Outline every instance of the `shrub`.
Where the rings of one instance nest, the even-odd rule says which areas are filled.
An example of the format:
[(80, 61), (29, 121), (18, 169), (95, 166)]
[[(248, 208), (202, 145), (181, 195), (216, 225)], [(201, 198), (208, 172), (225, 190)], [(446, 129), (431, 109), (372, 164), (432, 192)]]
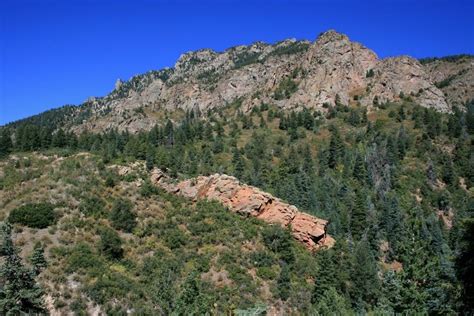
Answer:
[(265, 228), (262, 235), (265, 245), (271, 250), (279, 255), (282, 260), (288, 263), (292, 263), (294, 260), (294, 255), (291, 242), (292, 242), (292, 238), (290, 232), (276, 225), (272, 225)]
[(140, 189), (140, 194), (144, 197), (149, 197), (153, 195), (158, 193), (158, 188), (155, 187), (149, 180), (145, 180), (143, 184)]
[(83, 243), (79, 243), (73, 248), (67, 257), (68, 265), (66, 272), (74, 272), (79, 269), (83, 269), (90, 272), (94, 271), (97, 272), (101, 271), (103, 268), (103, 262), (100, 257), (96, 255), (91, 247), (87, 244)]
[(104, 216), (105, 212), (105, 202), (100, 198), (96, 196), (91, 196), (86, 198), (80, 202), (79, 207), (80, 210), (84, 215), (97, 218), (102, 217)]
[(258, 59), (260, 55), (260, 53), (253, 52), (249, 52), (245, 51), (236, 55), (234, 58), (234, 68), (237, 69), (241, 68), (248, 65), (259, 62), (258, 61)]
[(108, 187), (114, 187), (116, 185), (116, 181), (115, 177), (110, 174), (108, 174), (105, 180), (105, 185)]
[(295, 54), (303, 52), (305, 52), (309, 49), (310, 45), (309, 43), (303, 42), (296, 42), (289, 44), (289, 45), (276, 47), (269, 55), (270, 56), (279, 56)]
[(122, 241), (118, 233), (114, 230), (110, 228), (104, 228), (100, 230), (100, 238), (99, 249), (107, 258), (112, 259), (121, 259), (123, 255)]
[(36, 204), (26, 204), (20, 207), (13, 210), (10, 214), (8, 220), (11, 223), (16, 223), (33, 228), (37, 228), (40, 229), (45, 228), (53, 224), (57, 221), (57, 215), (54, 211), (54, 205), (47, 203), (40, 203)]
[(131, 232), (136, 225), (136, 217), (132, 210), (132, 203), (128, 200), (123, 199), (119, 199), (114, 202), (111, 213), (109, 218), (113, 227), (116, 229), (122, 230), (126, 232)]
[(285, 78), (287, 79), (282, 80), (279, 85), (274, 94), (274, 98), (277, 100), (281, 100), (290, 98), (290, 97), (293, 93), (297, 91), (298, 87), (298, 84), (290, 78)]
[(165, 236), (165, 242), (167, 246), (171, 249), (175, 249), (180, 247), (186, 244), (187, 242), (187, 237), (182, 231), (177, 228), (173, 229), (168, 230)]

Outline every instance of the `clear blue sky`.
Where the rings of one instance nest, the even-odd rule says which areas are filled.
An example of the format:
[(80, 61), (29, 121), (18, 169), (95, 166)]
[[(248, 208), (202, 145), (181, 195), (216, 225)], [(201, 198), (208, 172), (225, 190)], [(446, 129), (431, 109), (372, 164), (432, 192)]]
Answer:
[(417, 57), (436, 56), (474, 52), (474, 0), (404, 0), (352, 1), (332, 0), (310, 1), (233, 1), (229, 0), (215, 1), (87, 0), (0, 0), (0, 124), (18, 119), (66, 104), (81, 104), (88, 96), (102, 96), (111, 91), (117, 78), (127, 79), (136, 74), (172, 65), (182, 52), (209, 47), (219, 51), (231, 46), (251, 43), (258, 40), (273, 42), (291, 37), (314, 40), (319, 33), (331, 28), (349, 35), (351, 39), (361, 42), (382, 57), (405, 54)]

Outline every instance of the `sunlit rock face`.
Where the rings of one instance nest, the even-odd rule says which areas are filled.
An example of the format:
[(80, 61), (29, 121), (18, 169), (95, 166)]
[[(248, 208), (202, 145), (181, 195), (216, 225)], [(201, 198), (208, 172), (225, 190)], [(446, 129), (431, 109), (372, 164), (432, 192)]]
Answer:
[(324, 247), (331, 248), (335, 241), (332, 237), (326, 234), (327, 221), (299, 211), (295, 206), (286, 203), (268, 193), (262, 191), (255, 187), (242, 184), (234, 177), (222, 174), (216, 174), (209, 176), (201, 176), (175, 183), (170, 179), (159, 169), (154, 169), (151, 174), (151, 179), (152, 183), (172, 193), (178, 194), (193, 200), (205, 199), (219, 201), (231, 211), (242, 215), (255, 217), (269, 223), (281, 225), (283, 227), (290, 227), (293, 237), (311, 250), (316, 250)]
[[(246, 46), (236, 46), (221, 52), (206, 49), (182, 54), (173, 67), (136, 76), (127, 81), (118, 80), (113, 91), (105, 97), (90, 99), (76, 115), (80, 116), (87, 112), (87, 119), (74, 121), (71, 129), (78, 132), (83, 130), (98, 131), (113, 129), (132, 132), (151, 129), (155, 124), (161, 124), (158, 113), (162, 111), (198, 111), (204, 114), (211, 110), (237, 104), (244, 113), (263, 103), (275, 105), (283, 110), (299, 110), (305, 108), (325, 112), (328, 105), (334, 105), (337, 101), (343, 104), (364, 106), (372, 109), (376, 103), (399, 101), (406, 98), (425, 107), (433, 108), (441, 112), (450, 112), (453, 105), (461, 106), (470, 98), (474, 98), (472, 59), (447, 65), (443, 60), (422, 65), (418, 60), (407, 56), (379, 59), (375, 53), (361, 44), (350, 40), (346, 35), (330, 30), (319, 35), (314, 42), (290, 39), (272, 45), (259, 42)], [(448, 78), (449, 85), (441, 87), (440, 82)]]

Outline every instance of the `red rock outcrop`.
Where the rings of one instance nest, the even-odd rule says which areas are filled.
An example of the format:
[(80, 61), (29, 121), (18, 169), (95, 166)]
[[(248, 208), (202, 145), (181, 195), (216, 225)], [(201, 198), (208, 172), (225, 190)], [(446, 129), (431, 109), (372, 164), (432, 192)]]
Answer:
[(324, 247), (331, 247), (335, 242), (333, 238), (326, 234), (327, 221), (299, 211), (295, 206), (286, 203), (268, 193), (262, 191), (255, 187), (242, 184), (234, 177), (221, 174), (216, 174), (209, 176), (203, 176), (174, 183), (159, 169), (153, 169), (151, 176), (151, 182), (169, 192), (175, 193), (194, 200), (202, 199), (215, 200), (220, 202), (232, 211), (242, 215), (255, 217), (270, 223), (278, 224), (284, 227), (290, 227), (292, 234), (296, 240), (302, 243), (310, 250), (314, 250)]

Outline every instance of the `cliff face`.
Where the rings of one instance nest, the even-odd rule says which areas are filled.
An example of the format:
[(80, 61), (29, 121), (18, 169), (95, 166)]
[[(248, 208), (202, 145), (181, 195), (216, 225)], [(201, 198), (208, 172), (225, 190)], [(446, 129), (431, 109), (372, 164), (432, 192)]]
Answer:
[(459, 104), (471, 96), (473, 82), (471, 62), (458, 65), (456, 69), (466, 69), (464, 75), (452, 80), (450, 89), (441, 90), (433, 83), (452, 71), (450, 67), (420, 64), (417, 60), (407, 56), (379, 59), (374, 52), (358, 43), (350, 41), (347, 36), (331, 30), (322, 34), (313, 42), (290, 39), (273, 45), (258, 42), (248, 46), (237, 46), (220, 53), (207, 49), (183, 54), (173, 68), (154, 71), (134, 77), (126, 82), (118, 81), (113, 91), (105, 97), (89, 99), (75, 116), (86, 118), (75, 122), (71, 127), (75, 131), (89, 130), (98, 131), (116, 128), (133, 132), (150, 128), (160, 121), (157, 113), (162, 110), (193, 110), (203, 112), (237, 102), (244, 112), (263, 103), (274, 104), (284, 110), (307, 108), (325, 111), (323, 104), (335, 104), (337, 96), (343, 104), (358, 104), (371, 108), (375, 102), (399, 101), (401, 96), (409, 97), (420, 105), (444, 112), (450, 111), (453, 104)]
[(219, 201), (231, 211), (242, 215), (255, 217), (269, 223), (278, 224), (284, 227), (290, 227), (292, 234), (296, 240), (302, 243), (310, 250), (316, 250), (322, 247), (332, 247), (335, 241), (332, 237), (326, 234), (326, 230), (328, 222), (305, 213), (300, 212), (295, 206), (288, 204), (273, 196), (254, 187), (241, 184), (236, 178), (226, 175), (216, 174), (209, 176), (200, 176), (196, 178), (186, 180), (175, 184), (158, 169), (154, 169), (151, 175), (151, 179), (152, 183), (170, 192), (181, 195), (193, 200), (204, 199)]
[(453, 106), (463, 107), (466, 102), (474, 98), (474, 72), (473, 59), (469, 57), (452, 62), (445, 59), (435, 59), (431, 62), (421, 64), (418, 60), (407, 56), (379, 59), (374, 52), (360, 44), (350, 40), (346, 35), (331, 30), (321, 34), (314, 42), (289, 39), (273, 45), (257, 42), (248, 46), (237, 46), (221, 52), (205, 49), (181, 55), (174, 67), (135, 76), (128, 81), (117, 80), (113, 91), (104, 97), (88, 99), (83, 105), (65, 113), (63, 127), (78, 132), (85, 130), (98, 132), (114, 128), (133, 132), (150, 129), (161, 122), (163, 111), (198, 111), (202, 113), (231, 104), (237, 104), (244, 113), (263, 103), (272, 104), (283, 110), (308, 108), (324, 112), (327, 104), (335, 105), (337, 98), (342, 104), (367, 106), (371, 110), (375, 103), (398, 101), (403, 97), (408, 97), (420, 105), (443, 112), (450, 112)]
[(430, 77), (432, 82), (443, 92), (448, 103), (453, 106), (461, 106), (474, 99), (474, 56), (464, 56), (456, 56), (431, 60), (430, 62), (423, 63), (424, 68)]

